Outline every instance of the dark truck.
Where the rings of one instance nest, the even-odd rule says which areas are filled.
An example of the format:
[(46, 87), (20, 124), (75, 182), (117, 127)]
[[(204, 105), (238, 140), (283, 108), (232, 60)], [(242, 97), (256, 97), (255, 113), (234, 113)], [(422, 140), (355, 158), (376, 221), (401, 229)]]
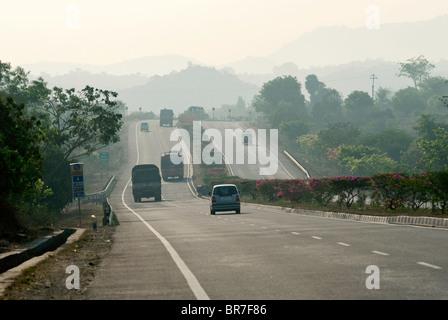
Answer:
[[(184, 163), (182, 162), (178, 164), (174, 164), (171, 160), (171, 151), (167, 152), (164, 152), (161, 156), (161, 168), (162, 176), (163, 180), (168, 181), (169, 178), (176, 178), (180, 180), (184, 178)], [(175, 155), (178, 156), (179, 154)]]
[(146, 198), (154, 197), (156, 201), (161, 201), (161, 178), (160, 174), (159, 169), (156, 165), (152, 164), (143, 164), (134, 166), (132, 170), (132, 190), (135, 202), (141, 202), (141, 198), (145, 197)]
[(165, 108), (160, 111), (160, 126), (168, 125), (168, 126), (172, 127), (173, 125), (173, 121), (174, 113), (172, 109), (169, 109)]

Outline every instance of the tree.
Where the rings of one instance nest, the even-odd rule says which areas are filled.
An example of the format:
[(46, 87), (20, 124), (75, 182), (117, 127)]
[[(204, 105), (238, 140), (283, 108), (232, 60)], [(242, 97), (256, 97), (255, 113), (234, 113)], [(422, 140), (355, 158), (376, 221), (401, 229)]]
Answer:
[(387, 129), (380, 132), (373, 134), (367, 134), (362, 136), (358, 139), (358, 143), (367, 146), (375, 147), (382, 152), (386, 153), (388, 157), (398, 162), (400, 160), (402, 152), (404, 152), (408, 149), (414, 139), (405, 131), (401, 129)]
[(417, 132), (418, 138), (418, 139), (423, 140), (434, 140), (436, 137), (434, 131), (434, 130), (438, 128), (440, 126), (435, 122), (435, 118), (433, 115), (427, 114), (421, 114), (416, 125), (412, 128)]
[(318, 134), (319, 144), (323, 147), (323, 151), (327, 151), (327, 148), (332, 148), (337, 147), (344, 144), (352, 144), (357, 138), (361, 133), (359, 128), (350, 123), (337, 123), (329, 125), (327, 129), (321, 130)]
[(326, 88), (320, 91), (318, 99), (320, 100), (312, 106), (312, 116), (315, 127), (319, 129), (324, 127), (330, 124), (338, 123), (342, 120), (343, 112), (342, 106), (343, 100), (341, 95), (336, 89)]
[(375, 104), (378, 108), (383, 109), (389, 109), (391, 104), (391, 100), (392, 92), (391, 90), (387, 88), (379, 87), (376, 92), (375, 97)]
[(46, 86), (44, 81), (40, 76), (37, 80), (29, 81), (29, 72), (27, 72), (21, 67), (12, 68), (10, 63), (2, 63), (0, 60), (0, 95), (12, 97), (13, 101), (18, 104), (25, 104), (25, 112), (26, 107), (39, 103), (51, 92)]
[(280, 132), (285, 135), (293, 141), (296, 141), (297, 138), (301, 136), (309, 133), (311, 129), (311, 125), (308, 121), (301, 119), (297, 120), (285, 121), (280, 124)]
[(427, 168), (431, 170), (444, 170), (448, 169), (448, 130), (440, 127), (434, 130), (435, 139), (431, 140), (424, 140), (420, 141), (419, 145), (423, 151), (422, 162), (426, 164)]
[(322, 82), (319, 81), (316, 75), (313, 74), (306, 76), (305, 87), (308, 92), (310, 96), (310, 101), (312, 104), (316, 102), (315, 100), (318, 95), (318, 93), (324, 89), (325, 89), (326, 85)]
[(274, 127), (278, 127), (282, 121), (297, 120), (303, 118), (307, 118), (307, 112), (305, 106), (305, 99), (301, 91), (301, 86), (296, 77), (288, 76), (281, 76), (264, 84), (260, 92), (255, 98), (253, 106), (255, 107), (256, 111), (264, 113)]
[(404, 76), (410, 78), (413, 82), (416, 89), (422, 81), (430, 76), (430, 73), (435, 66), (428, 61), (422, 54), (416, 58), (412, 58), (403, 63), (399, 63), (400, 67), (398, 75), (399, 77)]
[(28, 201), (28, 197), (33, 194), (38, 186), (36, 184), (42, 176), (43, 170), (43, 157), (40, 151), (40, 145), (44, 138), (44, 133), (37, 118), (28, 118), (24, 111), (25, 106), (22, 104), (16, 104), (10, 96), (5, 99), (0, 95), (0, 121), (2, 124), (0, 127), (0, 170), (2, 177), (0, 180), (0, 221), (9, 220), (14, 217), (13, 207), (11, 203), (11, 196), (16, 201)]
[(344, 105), (346, 110), (347, 120), (362, 126), (371, 120), (372, 120), (368, 115), (372, 108), (373, 108), (374, 102), (372, 98), (367, 92), (354, 90), (356, 91), (351, 92), (344, 101)]
[(47, 133), (47, 141), (42, 150), (51, 154), (58, 150), (62, 155), (61, 160), (58, 164), (52, 167), (45, 175), (46, 179), (51, 179), (62, 164), (84, 155), (88, 155), (108, 145), (119, 141), (118, 132), (122, 125), (122, 114), (116, 112), (117, 102), (114, 98), (117, 98), (117, 93), (111, 91), (98, 89), (87, 86), (79, 92), (75, 92), (75, 89), (65, 89), (54, 87), (52, 94), (46, 102), (40, 107), (45, 116), (45, 122)]
[(388, 157), (386, 154), (381, 152), (378, 148), (360, 145), (342, 145), (338, 155), (338, 164), (342, 167), (349, 169), (350, 173), (354, 175), (361, 175), (372, 176), (378, 173), (392, 172), (396, 170), (398, 165), (397, 162)]
[(362, 110), (364, 110), (374, 105), (374, 101), (373, 100), (367, 92), (355, 90), (347, 96), (347, 97), (344, 101), (345, 108), (350, 112)]
[(394, 95), (392, 99), (392, 109), (397, 115), (408, 116), (411, 114), (420, 114), (424, 112), (426, 104), (421, 95), (419, 90), (412, 87), (407, 88), (398, 90)]

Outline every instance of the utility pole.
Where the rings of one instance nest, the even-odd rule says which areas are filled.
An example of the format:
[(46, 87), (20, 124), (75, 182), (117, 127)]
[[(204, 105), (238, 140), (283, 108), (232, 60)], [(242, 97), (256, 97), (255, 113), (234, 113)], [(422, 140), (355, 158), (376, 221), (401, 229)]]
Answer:
[(372, 79), (372, 100), (374, 100), (374, 85), (375, 79), (379, 79), (374, 75), (376, 74), (372, 74), (371, 78), (369, 79)]

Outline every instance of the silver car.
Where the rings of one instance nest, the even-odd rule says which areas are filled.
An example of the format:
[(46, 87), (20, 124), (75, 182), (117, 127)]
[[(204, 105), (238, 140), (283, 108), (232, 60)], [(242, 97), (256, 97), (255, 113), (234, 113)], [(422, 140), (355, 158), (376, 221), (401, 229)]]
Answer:
[(221, 184), (213, 186), (210, 199), (210, 212), (213, 216), (216, 211), (235, 211), (236, 213), (240, 213), (240, 207), (241, 209), (239, 192), (235, 184)]

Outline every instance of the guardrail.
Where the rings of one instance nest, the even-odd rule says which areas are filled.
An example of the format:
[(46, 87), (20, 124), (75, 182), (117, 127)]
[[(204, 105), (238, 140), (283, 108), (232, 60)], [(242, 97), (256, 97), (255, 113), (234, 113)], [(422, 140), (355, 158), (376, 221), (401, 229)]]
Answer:
[(307, 170), (294, 159), (294, 157), (292, 157), (285, 149), (284, 152), (291, 160), (292, 161), (304, 172), (308, 179), (310, 179), (310, 176)]
[(103, 202), (105, 195), (107, 195), (110, 190), (115, 186), (116, 182), (116, 177), (112, 176), (108, 181), (104, 189), (101, 191), (93, 193), (87, 194), (82, 198), (81, 202), (84, 203), (95, 203), (99, 205), (101, 205)]

